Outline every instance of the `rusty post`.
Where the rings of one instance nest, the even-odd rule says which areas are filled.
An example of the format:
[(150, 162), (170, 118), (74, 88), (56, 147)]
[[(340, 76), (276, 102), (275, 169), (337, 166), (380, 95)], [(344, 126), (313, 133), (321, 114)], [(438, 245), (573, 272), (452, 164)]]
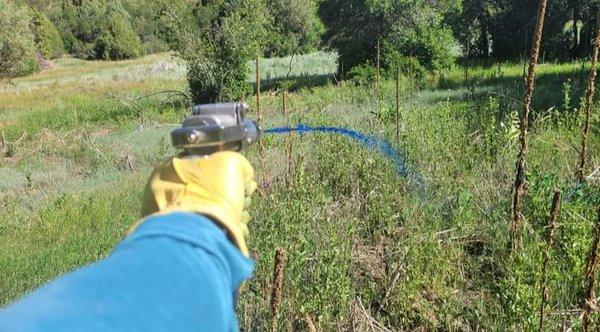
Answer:
[(283, 286), (284, 276), (284, 268), (286, 255), (285, 250), (281, 248), (277, 248), (275, 255), (274, 272), (272, 288), (271, 294), (270, 307), (272, 316), (271, 327), (271, 331), (273, 332), (277, 330), (279, 310), (280, 302), (281, 302)]
[(554, 239), (554, 233), (557, 225), (556, 223), (560, 206), (561, 192), (557, 190), (554, 193), (551, 209), (550, 218), (546, 243), (546, 247), (543, 253), (542, 275), (541, 290), (540, 320), (539, 321), (539, 332), (544, 331), (545, 306), (548, 298), (547, 282), (548, 282), (547, 272), (549, 261), (550, 251), (553, 245)]
[(585, 103), (584, 110), (585, 119), (584, 123), (580, 156), (580, 164), (577, 173), (577, 177), (580, 182), (583, 182), (585, 178), (585, 174), (587, 158), (588, 143), (589, 139), (591, 110), (593, 106), (593, 102), (595, 90), (595, 82), (597, 74), (597, 62), (599, 53), (600, 41), (600, 9), (597, 13), (597, 26), (590, 71)]
[(596, 282), (596, 275), (598, 264), (598, 249), (600, 241), (600, 206), (598, 209), (598, 219), (596, 225), (596, 231), (590, 250), (586, 267), (585, 276), (585, 292), (583, 320), (583, 331), (589, 331), (590, 316), (591, 312), (596, 306), (595, 292)]

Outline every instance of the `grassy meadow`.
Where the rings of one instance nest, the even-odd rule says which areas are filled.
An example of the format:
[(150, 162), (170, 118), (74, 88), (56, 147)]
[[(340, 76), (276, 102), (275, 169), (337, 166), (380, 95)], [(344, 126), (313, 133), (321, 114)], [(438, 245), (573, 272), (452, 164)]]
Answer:
[[(401, 77), (398, 137), (396, 141), (395, 81), (383, 79), (379, 102), (373, 84), (357, 85), (351, 81), (337, 82), (335, 54), (317, 54), (261, 61), (263, 128), (298, 123), (347, 127), (387, 139), (402, 152), (406, 164), (422, 181), (398, 176), (391, 160), (344, 137), (322, 134), (264, 136), (265, 156), (261, 163), (256, 146), (247, 153), (263, 185), (253, 201), (250, 246), (257, 263), (255, 275), (241, 296), (238, 311), (242, 330), (262, 331), (270, 327), (269, 299), (275, 248), (283, 247), (288, 255), (279, 323), (281, 330), (306, 330), (309, 320), (321, 330), (534, 330), (538, 320), (541, 259), (553, 189), (562, 189), (563, 199), (549, 271), (548, 329), (578, 328), (581, 322), (576, 309), (581, 308), (584, 269), (600, 202), (600, 116), (596, 109), (592, 121), (590, 175), (585, 185), (578, 185), (574, 179), (581, 137), (582, 117), (578, 109), (587, 81), (587, 63), (540, 64), (533, 108), (528, 159), (528, 194), (524, 202), (525, 223), (522, 249), (514, 256), (508, 250), (511, 203), (518, 138), (517, 120), (523, 93), (523, 64), (470, 64), (467, 76), (462, 67), (421, 78)], [(56, 60), (54, 69), (0, 84), (0, 306), (5, 306), (21, 295), (70, 270), (108, 255), (127, 229), (138, 217), (144, 183), (154, 165), (174, 154), (168, 134), (187, 114), (185, 66), (165, 53), (133, 60), (117, 62), (85, 61), (67, 58)], [(281, 92), (288, 88), (288, 117), (282, 112)]]

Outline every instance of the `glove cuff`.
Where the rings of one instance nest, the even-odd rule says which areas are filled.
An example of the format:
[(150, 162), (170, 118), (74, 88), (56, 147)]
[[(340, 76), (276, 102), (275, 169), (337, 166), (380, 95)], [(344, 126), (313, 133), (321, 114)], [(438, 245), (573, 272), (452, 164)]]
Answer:
[(197, 202), (180, 202), (168, 206), (158, 212), (152, 214), (147, 216), (137, 223), (130, 227), (127, 234), (131, 234), (135, 229), (149, 217), (168, 214), (174, 212), (188, 212), (200, 214), (206, 216), (227, 232), (227, 235), (230, 240), (240, 251), (245, 257), (249, 257), (249, 251), (245, 239), (248, 234), (248, 230), (246, 224), (233, 222), (232, 220), (240, 220), (240, 217), (236, 218), (233, 213), (216, 204), (209, 202), (204, 202), (200, 204)]

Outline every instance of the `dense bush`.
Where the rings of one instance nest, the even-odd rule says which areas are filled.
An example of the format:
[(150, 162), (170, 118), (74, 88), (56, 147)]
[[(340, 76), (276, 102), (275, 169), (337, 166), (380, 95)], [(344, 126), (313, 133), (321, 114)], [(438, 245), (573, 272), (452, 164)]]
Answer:
[(160, 16), (160, 21), (164, 35), (172, 48), (188, 64), (188, 80), (194, 103), (198, 103), (241, 98), (248, 92), (250, 87), (247, 81), (247, 61), (262, 53), (266, 42), (267, 28), (270, 23), (270, 16), (263, 1), (259, 0), (223, 0), (206, 3), (202, 2), (189, 3), (183, 0), (177, 2), (164, 3)]
[(130, 15), (123, 8), (119, 3), (108, 2), (107, 5), (105, 25), (97, 44), (97, 54), (101, 54), (103, 59), (119, 59), (134, 58), (141, 55), (141, 46), (139, 38), (129, 23), (131, 19)]
[(30, 29), (29, 24), (31, 19), (28, 12), (25, 8), (17, 6), (7, 0), (0, 0), (0, 79), (29, 74), (37, 70), (38, 66), (36, 60), (34, 37)]
[(377, 70), (374, 66), (367, 62), (365, 63), (354, 67), (348, 72), (347, 77), (358, 86), (367, 86), (371, 85), (376, 81), (377, 77)]
[(391, 65), (394, 61), (386, 61), (387, 56), (405, 56), (417, 58), (421, 66), (431, 69), (440, 69), (445, 68), (454, 61), (455, 55), (452, 51), (455, 43), (454, 38), (444, 22), (444, 18), (447, 13), (457, 10), (459, 1), (447, 0), (431, 2), (421, 2), (405, 0), (394, 1), (384, 0), (327, 0), (321, 3), (319, 12), (328, 29), (325, 36), (328, 43), (340, 53), (340, 67), (347, 71), (353, 67), (366, 61), (374, 62), (377, 50), (377, 43), (381, 45), (384, 65)]
[(130, 24), (131, 17), (119, 1), (86, 1), (77, 6), (70, 2), (64, 3), (62, 16), (63, 24), (63, 36), (66, 45), (70, 52), (76, 56), (87, 59), (106, 59), (117, 60), (137, 57), (141, 55), (142, 48), (139, 38)]
[(124, 7), (130, 15), (132, 20), (131, 23), (133, 29), (139, 37), (141, 41), (143, 53), (146, 54), (167, 51), (168, 49), (168, 45), (160, 35), (160, 31), (156, 16), (161, 7), (161, 1), (132, 0), (128, 0), (123, 3)]
[(451, 30), (445, 27), (420, 26), (413, 29), (395, 29), (384, 38), (382, 49), (382, 56), (384, 64), (389, 68), (393, 68), (400, 63), (395, 63), (398, 55), (406, 56), (418, 60), (418, 63), (431, 70), (447, 68), (452, 64), (455, 58), (452, 49), (455, 43)]
[(387, 78), (393, 78), (396, 74), (396, 70), (400, 70), (401, 73), (410, 77), (415, 78), (422, 78), (427, 74), (427, 69), (421, 65), (421, 62), (415, 57), (410, 56), (406, 56), (395, 50), (386, 51), (384, 66), (393, 70), (387, 70)]
[(59, 57), (64, 51), (64, 46), (59, 32), (52, 22), (47, 18), (45, 14), (34, 8), (31, 11), (31, 27), (35, 37), (35, 43), (38, 51), (44, 58), (49, 59)]
[(268, 45), (266, 51), (267, 56), (283, 56), (298, 53), (305, 53), (316, 50), (320, 43), (322, 35), (324, 31), (324, 27), (317, 14), (317, 4), (315, 0), (269, 0), (268, 4), (273, 16), (274, 21), (269, 36)]

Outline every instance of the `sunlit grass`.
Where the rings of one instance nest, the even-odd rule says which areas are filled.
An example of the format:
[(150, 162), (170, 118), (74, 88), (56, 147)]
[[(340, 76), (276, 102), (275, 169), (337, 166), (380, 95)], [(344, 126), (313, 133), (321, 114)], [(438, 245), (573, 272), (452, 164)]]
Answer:
[[(258, 269), (241, 297), (239, 320), (244, 328), (264, 330), (270, 320), (268, 301), (274, 249), (281, 245), (288, 253), (280, 326), (288, 331), (307, 314), (324, 330), (349, 329), (366, 330), (372, 318), (394, 330), (430, 329), (449, 330), (526, 330), (536, 325), (540, 255), (552, 190), (560, 187), (569, 199), (564, 201), (550, 273), (550, 307), (569, 310), (577, 306), (585, 256), (600, 195), (598, 177), (590, 179), (588, 186), (578, 188), (573, 181), (580, 139), (581, 117), (577, 110), (587, 75), (580, 63), (540, 65), (532, 122), (528, 163), (529, 193), (524, 204), (527, 224), (522, 255), (510, 258), (506, 249), (516, 146), (514, 120), (521, 106), (523, 64), (471, 65), (467, 82), (460, 67), (419, 80), (402, 77), (401, 88), (399, 141), (395, 141), (395, 82), (384, 80), (378, 109), (373, 86), (357, 86), (351, 81), (335, 84), (335, 54), (320, 53), (292, 58), (261, 60), (262, 79), (296, 86), (287, 101), (289, 119), (281, 111), (281, 95), (274, 90), (262, 91), (263, 128), (298, 123), (342, 126), (387, 138), (405, 154), (408, 165), (423, 177), (423, 191), (395, 173), (393, 164), (380, 155), (342, 137), (321, 134), (293, 135), (291, 160), (285, 154), (287, 136), (265, 136), (265, 162), (261, 165), (254, 147), (247, 153), (264, 187), (254, 200), (250, 242)], [(123, 62), (89, 62), (68, 58), (57, 60), (55, 69), (19, 79), (0, 87), (0, 129), (5, 141), (0, 158), (0, 304), (5, 304), (45, 282), (76, 267), (107, 255), (129, 225), (137, 220), (144, 182), (153, 166), (173, 154), (168, 133), (187, 113), (186, 101), (179, 94), (156, 93), (167, 89), (186, 92), (185, 67), (165, 53)], [(592, 124), (590, 172), (600, 166), (599, 118), (595, 112)], [(302, 86), (305, 75), (325, 76), (320, 85)], [(247, 76), (252, 80), (252, 62)], [(560, 326), (558, 319), (548, 326)]]

